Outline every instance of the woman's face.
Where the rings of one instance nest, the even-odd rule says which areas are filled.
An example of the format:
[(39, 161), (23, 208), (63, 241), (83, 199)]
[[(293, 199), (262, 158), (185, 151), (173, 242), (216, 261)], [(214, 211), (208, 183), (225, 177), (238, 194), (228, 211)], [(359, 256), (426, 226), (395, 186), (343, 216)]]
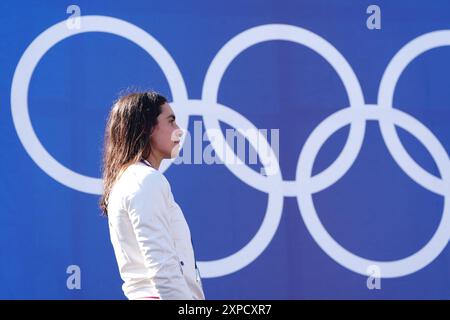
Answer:
[(163, 159), (175, 158), (178, 154), (180, 147), (179, 148), (180, 139), (183, 133), (176, 123), (175, 119), (175, 115), (172, 109), (168, 103), (166, 103), (161, 106), (162, 110), (161, 114), (157, 118), (158, 121), (152, 132), (150, 140), (152, 152)]

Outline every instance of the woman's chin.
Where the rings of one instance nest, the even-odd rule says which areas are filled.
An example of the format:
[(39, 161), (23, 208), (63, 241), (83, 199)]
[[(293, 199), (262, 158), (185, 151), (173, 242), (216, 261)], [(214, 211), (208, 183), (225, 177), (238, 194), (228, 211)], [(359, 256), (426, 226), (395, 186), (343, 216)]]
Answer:
[(171, 151), (170, 156), (171, 160), (173, 158), (176, 158), (179, 154), (180, 150), (180, 146), (177, 144)]

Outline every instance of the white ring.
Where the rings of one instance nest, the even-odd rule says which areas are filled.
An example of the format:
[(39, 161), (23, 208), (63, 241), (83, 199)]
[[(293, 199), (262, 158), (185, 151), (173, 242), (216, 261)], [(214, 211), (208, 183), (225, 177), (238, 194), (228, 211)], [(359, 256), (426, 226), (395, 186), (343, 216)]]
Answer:
[[(294, 26), (282, 24), (271, 24), (251, 28), (239, 34), (226, 43), (222, 49), (216, 55), (207, 71), (202, 92), (202, 99), (208, 106), (213, 107), (217, 101), (219, 85), (226, 70), (231, 63), (241, 52), (254, 45), (265, 41), (278, 40), (289, 41), (303, 45), (315, 51), (329, 62), (343, 82), (348, 94), (350, 105), (356, 108), (365, 104), (361, 88), (358, 80), (351, 67), (342, 55), (327, 41), (310, 31)], [(339, 180), (342, 175), (352, 164), (362, 144), (365, 128), (365, 121), (355, 121), (351, 126), (349, 136), (343, 149), (335, 161), (326, 169), (314, 177), (322, 187), (326, 187), (323, 183)], [(256, 183), (249, 184), (255, 189), (266, 192), (271, 191), (270, 181), (263, 176), (256, 178), (253, 170), (247, 166), (227, 166), (234, 175), (247, 184), (252, 180)], [(218, 117), (210, 116), (204, 118), (206, 129), (220, 128)], [(217, 143), (221, 145), (225, 144), (223, 136), (219, 136)], [(283, 189), (287, 191), (292, 190), (289, 184)]]
[[(238, 251), (224, 258), (211, 261), (199, 261), (199, 267), (203, 276), (207, 278), (223, 276), (238, 271), (254, 261), (267, 247), (272, 240), (279, 226), (283, 208), (282, 178), (278, 165), (277, 159), (264, 136), (256, 130), (254, 126), (240, 114), (232, 109), (222, 105), (206, 106), (201, 107), (202, 101), (190, 100), (191, 105), (189, 109), (195, 110), (195, 114), (200, 114), (204, 117), (210, 117), (214, 116), (219, 118), (224, 122), (238, 130), (250, 143), (256, 151), (258, 149), (258, 154), (265, 169), (268, 162), (273, 161), (270, 165), (275, 165), (273, 174), (267, 176), (271, 189), (268, 193), (268, 203), (265, 216), (261, 225), (257, 232), (249, 242), (242, 248)], [(226, 153), (234, 156), (232, 161), (236, 161), (237, 158), (226, 142), (222, 144), (214, 139), (209, 140), (218, 156), (221, 153), (217, 150), (225, 150)], [(263, 150), (270, 150), (272, 154), (259, 153), (259, 147), (262, 143)], [(246, 165), (237, 163), (228, 163), (228, 167), (240, 167)], [(247, 135), (250, 132), (258, 132), (259, 136)], [(260, 175), (256, 173), (249, 179), (257, 179)], [(245, 181), (248, 185), (252, 185), (252, 182)]]
[[(51, 156), (40, 142), (32, 126), (28, 109), (28, 91), (31, 78), (35, 68), (40, 60), (50, 48), (59, 42), (69, 37), (80, 33), (91, 32), (104, 32), (120, 36), (131, 41), (143, 49), (156, 60), (166, 76), (175, 101), (180, 105), (188, 99), (187, 92), (182, 76), (176, 64), (170, 55), (158, 41), (143, 30), (132, 24), (115, 18), (103, 16), (81, 16), (81, 29), (68, 29), (65, 21), (59, 22), (40, 34), (27, 48), (21, 58), (15, 71), (12, 83), (11, 96), (11, 107), (13, 122), (20, 140), (30, 156), (41, 169), (54, 179), (62, 184), (79, 191), (94, 194), (102, 194), (102, 180), (77, 173), (64, 166)], [(177, 114), (182, 128), (186, 128), (188, 123), (188, 116), (184, 109), (178, 107)]]
[[(393, 57), (385, 71), (382, 78), (378, 95), (378, 104), (380, 108), (392, 108), (393, 104), (393, 97), (396, 85), (402, 73), (405, 69), (416, 57), (429, 50), (443, 46), (450, 46), (450, 30), (444, 31), (434, 31), (421, 36), (411, 41), (407, 44)], [(384, 118), (379, 122), (382, 135), (389, 151), (393, 157), (405, 173), (409, 175), (415, 182), (424, 186), (437, 194), (444, 195), (446, 191), (445, 186), (442, 180), (426, 171), (412, 159), (402, 144), (397, 133), (393, 123), (389, 118)]]
[[(329, 117), (319, 124), (308, 138), (301, 152), (297, 167), (297, 176), (298, 194), (297, 199), (301, 215), (310, 233), (319, 246), (332, 258), (338, 263), (348, 269), (366, 276), (367, 268), (372, 265), (377, 265), (380, 269), (382, 278), (401, 277), (416, 272), (432, 262), (442, 251), (446, 246), (450, 237), (450, 215), (448, 202), (450, 194), (450, 165), (445, 150), (433, 134), (422, 124), (411, 116), (396, 109), (382, 108), (368, 105), (363, 108), (356, 109), (348, 108), (340, 110)], [(360, 113), (356, 117), (363, 117), (368, 120), (379, 120), (383, 118), (389, 118), (394, 123), (413, 134), (429, 151), (442, 174), (446, 187), (444, 194), (445, 199), (443, 213), (439, 226), (430, 241), (422, 248), (411, 256), (394, 261), (375, 261), (363, 258), (352, 253), (336, 242), (321, 223), (313, 204), (312, 194), (318, 191), (315, 185), (310, 180), (314, 162), (320, 148), (332, 134), (352, 121), (356, 113)]]

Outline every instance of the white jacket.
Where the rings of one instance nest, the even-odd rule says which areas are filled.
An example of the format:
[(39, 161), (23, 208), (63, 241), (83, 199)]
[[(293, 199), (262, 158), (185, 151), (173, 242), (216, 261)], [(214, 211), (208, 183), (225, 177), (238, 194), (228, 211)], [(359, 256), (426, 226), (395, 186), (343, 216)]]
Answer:
[(162, 173), (141, 162), (129, 166), (123, 173), (114, 185), (109, 196), (108, 209), (108, 215), (110, 235), (121, 277), (124, 282), (122, 288), (127, 299), (205, 299), (199, 274), (196, 265), (191, 239), (190, 231), (180, 207), (174, 200), (169, 183)]

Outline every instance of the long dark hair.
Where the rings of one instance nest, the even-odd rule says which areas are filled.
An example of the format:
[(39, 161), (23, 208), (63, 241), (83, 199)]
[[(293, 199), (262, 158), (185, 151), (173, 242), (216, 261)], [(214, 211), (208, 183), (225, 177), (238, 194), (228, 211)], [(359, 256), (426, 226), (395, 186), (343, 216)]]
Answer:
[(112, 188), (117, 178), (129, 165), (139, 161), (148, 157), (151, 151), (150, 140), (150, 135), (154, 127), (157, 123), (157, 118), (162, 111), (161, 106), (168, 101), (165, 97), (156, 92), (151, 91), (140, 93), (136, 92), (120, 97), (114, 104), (109, 114), (105, 130), (102, 173), (103, 171), (103, 193), (100, 202), (100, 207), (104, 215), (107, 216), (107, 211), (108, 199)]

